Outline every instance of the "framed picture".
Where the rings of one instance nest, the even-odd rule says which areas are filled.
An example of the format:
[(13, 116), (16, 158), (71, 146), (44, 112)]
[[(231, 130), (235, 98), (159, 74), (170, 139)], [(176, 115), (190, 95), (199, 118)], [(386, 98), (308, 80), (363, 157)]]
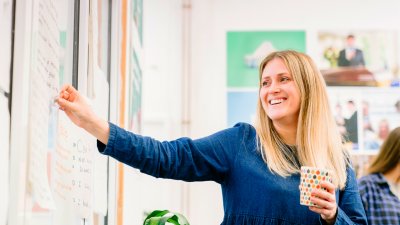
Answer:
[(381, 30), (331, 30), (327, 31), (318, 31), (318, 54), (317, 63), (328, 85), (333, 86), (377, 86), (382, 87), (395, 86), (399, 86), (399, 44), (397, 38), (398, 32)]
[(258, 87), (258, 67), (262, 59), (270, 53), (274, 51), (290, 49), (302, 52), (305, 52), (306, 48), (306, 35), (304, 31), (257, 31), (252, 32), (246, 31), (233, 31), (227, 33), (227, 81), (228, 87)]
[(353, 150), (376, 153), (390, 132), (392, 130), (400, 125), (400, 88), (394, 88), (360, 87), (328, 87), (328, 91), (332, 112), (340, 131), (343, 135), (349, 148)]

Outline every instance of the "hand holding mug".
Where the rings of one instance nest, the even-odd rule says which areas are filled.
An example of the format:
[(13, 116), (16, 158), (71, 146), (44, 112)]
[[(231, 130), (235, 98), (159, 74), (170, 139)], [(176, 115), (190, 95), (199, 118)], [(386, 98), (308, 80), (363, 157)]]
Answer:
[(332, 183), (331, 171), (326, 169), (311, 167), (307, 167), (303, 166), (301, 169), (300, 194), (300, 204), (308, 206), (310, 210), (317, 213), (321, 215), (321, 218), (325, 220), (329, 224), (334, 224), (336, 218), (337, 210), (337, 206), (335, 192), (335, 187)]

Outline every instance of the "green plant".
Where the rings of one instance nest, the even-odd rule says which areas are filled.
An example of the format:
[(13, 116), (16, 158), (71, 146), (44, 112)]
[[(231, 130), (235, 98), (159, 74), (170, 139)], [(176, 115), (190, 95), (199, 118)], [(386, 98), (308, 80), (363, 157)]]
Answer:
[(180, 225), (189, 225), (189, 223), (185, 217), (181, 214), (173, 212), (171, 212), (168, 210), (156, 210), (152, 212), (145, 218), (143, 225), (163, 225), (167, 224)]

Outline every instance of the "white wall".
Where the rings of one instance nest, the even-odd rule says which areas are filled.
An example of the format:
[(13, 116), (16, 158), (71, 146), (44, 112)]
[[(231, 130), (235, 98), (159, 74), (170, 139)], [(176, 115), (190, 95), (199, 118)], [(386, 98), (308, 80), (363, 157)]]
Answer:
[[(301, 29), (307, 32), (308, 38), (307, 49), (310, 54), (317, 43), (312, 40), (312, 36), (317, 30), (326, 29), (338, 29), (342, 30), (365, 29), (398, 30), (400, 18), (400, 2), (396, 0), (338, 0), (334, 1), (306, 0), (302, 1), (284, 0), (277, 1), (255, 0), (242, 1), (238, 0), (192, 0), (192, 55), (191, 107), (192, 117), (191, 136), (195, 138), (204, 136), (226, 127), (226, 35), (226, 31), (265, 30), (284, 30)], [(180, 13), (179, 1), (146, 0), (144, 9), (145, 21), (144, 27), (145, 31), (146, 72), (144, 79), (143, 97), (144, 133), (160, 137), (171, 138), (178, 134), (169, 124), (180, 126), (177, 122), (178, 117), (170, 116), (179, 105), (179, 90), (180, 79), (178, 75), (181, 59), (175, 48), (179, 49), (179, 17)], [(220, 187), (214, 183), (197, 183), (189, 185), (190, 207), (187, 214), (192, 225), (209, 224), (218, 224), (222, 221), (223, 213)], [(170, 65), (166, 61), (175, 65)]]
[[(181, 40), (181, 5), (179, 0), (162, 1), (156, 0), (143, 0), (144, 7), (143, 30), (143, 45), (144, 53), (142, 111), (142, 134), (153, 137), (159, 140), (170, 140), (181, 136), (180, 118), (181, 114), (181, 84), (182, 68), (181, 57), (182, 53)], [(184, 183), (180, 181), (174, 181), (162, 179), (158, 179), (142, 174), (137, 170), (125, 166), (124, 219), (124, 224), (142, 224), (144, 219), (143, 214), (144, 210), (150, 212), (156, 209), (168, 209), (173, 211), (182, 212), (182, 206), (183, 204), (181, 194), (184, 187)]]

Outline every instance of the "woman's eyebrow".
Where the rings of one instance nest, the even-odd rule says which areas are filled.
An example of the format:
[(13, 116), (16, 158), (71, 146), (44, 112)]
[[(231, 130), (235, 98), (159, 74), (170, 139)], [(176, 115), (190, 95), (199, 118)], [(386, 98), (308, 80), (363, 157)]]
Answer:
[(268, 78), (272, 76), (278, 76), (291, 75), (287, 72), (282, 72), (274, 75), (270, 75), (262, 76), (262, 79), (264, 79)]

